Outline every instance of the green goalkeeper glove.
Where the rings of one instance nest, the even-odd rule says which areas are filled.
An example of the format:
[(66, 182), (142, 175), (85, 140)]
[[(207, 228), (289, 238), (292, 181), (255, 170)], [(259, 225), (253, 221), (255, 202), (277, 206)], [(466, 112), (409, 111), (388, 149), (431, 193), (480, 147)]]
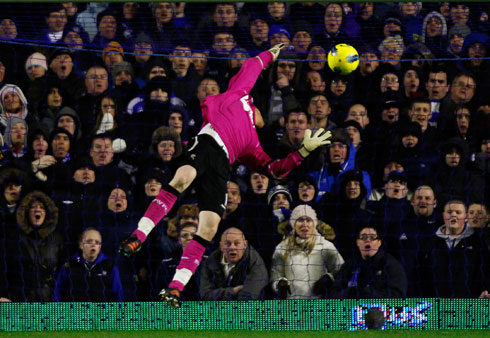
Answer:
[(331, 143), (330, 139), (332, 135), (330, 131), (324, 132), (324, 128), (320, 128), (312, 135), (312, 129), (306, 129), (304, 137), (303, 142), (299, 150), (300, 155), (305, 158), (312, 152), (316, 149), (321, 146), (329, 145)]
[(273, 61), (275, 61), (278, 57), (280, 53), (281, 49), (282, 49), (286, 46), (285, 45), (284, 43), (280, 43), (269, 49), (269, 52), (271, 52), (273, 56)]

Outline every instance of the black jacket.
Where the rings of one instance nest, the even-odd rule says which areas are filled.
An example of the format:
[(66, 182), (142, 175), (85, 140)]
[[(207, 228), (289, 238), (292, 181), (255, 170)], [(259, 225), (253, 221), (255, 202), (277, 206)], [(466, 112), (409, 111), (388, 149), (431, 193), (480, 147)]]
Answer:
[(376, 255), (366, 260), (362, 259), (360, 254), (344, 263), (335, 277), (335, 281), (330, 291), (330, 298), (405, 298), (407, 290), (407, 280), (403, 266), (389, 254), (380, 249)]

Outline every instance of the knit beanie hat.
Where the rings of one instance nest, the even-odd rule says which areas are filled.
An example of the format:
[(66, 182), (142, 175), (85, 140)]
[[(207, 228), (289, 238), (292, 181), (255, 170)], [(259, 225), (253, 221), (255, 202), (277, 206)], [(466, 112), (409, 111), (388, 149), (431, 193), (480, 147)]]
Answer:
[(124, 61), (118, 62), (120, 63), (115, 64), (112, 70), (112, 76), (115, 83), (116, 76), (120, 73), (124, 71), (125, 71), (130, 74), (133, 79), (134, 77), (134, 71), (132, 65), (128, 62)]
[(314, 209), (310, 206), (306, 204), (301, 204), (294, 208), (291, 214), (290, 219), (290, 224), (293, 229), (294, 229), (296, 221), (300, 218), (305, 216), (310, 218), (314, 221), (314, 225), (315, 229), (318, 223), (317, 215)]
[(291, 204), (292, 200), (292, 197), (287, 187), (286, 187), (282, 185), (277, 185), (271, 189), (268, 194), (267, 200), (269, 205), (273, 202), (274, 196), (280, 193), (281, 193), (285, 194)]
[(104, 60), (108, 53), (106, 52), (117, 52), (124, 55), (124, 50), (122, 46), (116, 41), (110, 41), (103, 50), (102, 55), (102, 60)]
[(35, 52), (28, 57), (25, 65), (25, 69), (28, 70), (30, 67), (35, 66), (39, 66), (45, 70), (46, 71), (48, 70), (47, 65), (47, 61), (46, 56), (38, 52)]

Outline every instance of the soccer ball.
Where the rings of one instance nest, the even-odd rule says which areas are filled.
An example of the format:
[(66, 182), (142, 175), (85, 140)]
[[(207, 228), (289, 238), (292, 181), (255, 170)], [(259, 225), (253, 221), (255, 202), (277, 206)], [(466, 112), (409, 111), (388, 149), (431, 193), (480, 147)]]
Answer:
[(358, 67), (359, 61), (359, 55), (355, 48), (350, 45), (346, 44), (338, 44), (332, 48), (328, 55), (328, 64), (331, 70), (342, 75), (348, 75)]

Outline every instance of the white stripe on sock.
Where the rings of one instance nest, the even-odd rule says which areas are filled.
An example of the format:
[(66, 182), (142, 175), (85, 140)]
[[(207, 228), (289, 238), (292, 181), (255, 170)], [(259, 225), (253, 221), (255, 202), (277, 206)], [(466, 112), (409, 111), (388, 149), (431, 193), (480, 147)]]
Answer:
[(149, 218), (145, 217), (142, 217), (138, 223), (138, 230), (139, 230), (145, 234), (147, 236), (148, 236), (155, 226), (154, 222)]
[(184, 268), (182, 269), (177, 269), (173, 278), (174, 281), (178, 281), (185, 285), (188, 283), (193, 274), (189, 269)]

